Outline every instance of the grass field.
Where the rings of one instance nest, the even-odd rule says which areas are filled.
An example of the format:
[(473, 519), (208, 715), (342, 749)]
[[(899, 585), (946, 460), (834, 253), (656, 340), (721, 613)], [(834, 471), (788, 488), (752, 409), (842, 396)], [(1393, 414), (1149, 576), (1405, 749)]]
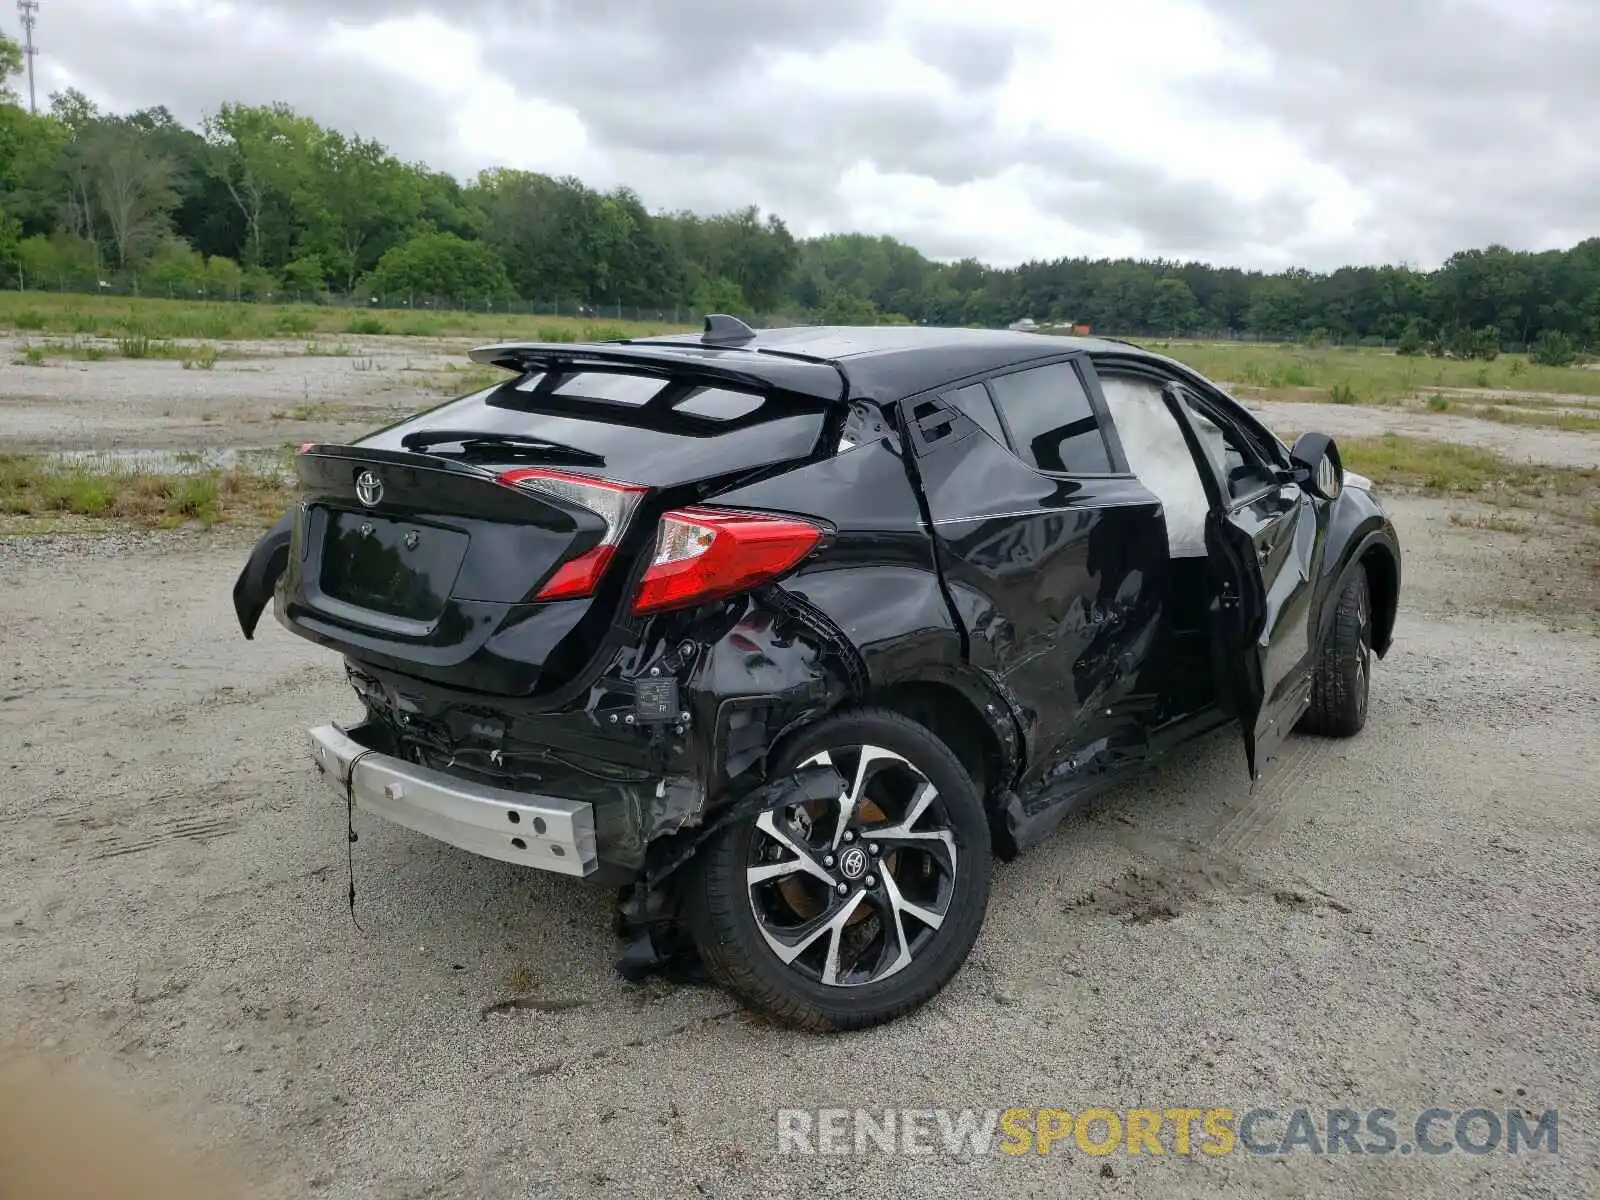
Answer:
[[(1600, 529), (1600, 470), (1517, 463), (1487, 450), (1447, 442), (1390, 434), (1380, 437), (1340, 438), (1338, 446), (1347, 468), (1368, 476), (1381, 487), (1468, 498), (1499, 507), (1537, 513), (1569, 525)], [(1452, 516), (1454, 523), (1513, 532), (1527, 532), (1528, 522), (1501, 512)], [(1600, 573), (1600, 542), (1587, 542), (1589, 568)]]
[(1515, 463), (1482, 448), (1392, 434), (1379, 437), (1340, 438), (1338, 447), (1347, 467), (1373, 479), (1376, 484), (1467, 495), (1501, 487), (1532, 496), (1584, 497), (1600, 493), (1600, 470)]
[(280, 305), (0, 291), (0, 328), (23, 334), (74, 335), (116, 339), (128, 338), (221, 340), (304, 339), (317, 335), (366, 336), (429, 336), (558, 341), (601, 340), (668, 332), (683, 327), (635, 322), (606, 322), (563, 317), (429, 310), (422, 311), (368, 310), (300, 304)]
[[(1312, 348), (1278, 344), (1149, 340), (1140, 344), (1185, 363), (1211, 379), (1232, 385), (1243, 398), (1355, 404), (1392, 404), (1445, 389), (1488, 389), (1506, 393), (1503, 403), (1528, 394), (1551, 394), (1600, 397), (1600, 371), (1576, 367), (1549, 367), (1531, 363), (1525, 355), (1504, 354), (1490, 362), (1400, 356), (1389, 351), (1367, 348)], [(1549, 421), (1531, 420), (1526, 423), (1556, 424), (1554, 412)], [(1482, 397), (1479, 402), (1489, 402), (1497, 398)]]

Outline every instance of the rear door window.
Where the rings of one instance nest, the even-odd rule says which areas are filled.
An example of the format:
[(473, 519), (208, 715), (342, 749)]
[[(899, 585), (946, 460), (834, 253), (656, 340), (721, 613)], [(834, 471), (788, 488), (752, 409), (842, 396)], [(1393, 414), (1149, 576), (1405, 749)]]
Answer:
[(1099, 420), (1078, 372), (1072, 363), (1058, 363), (997, 376), (988, 382), (996, 403), (1010, 429), (1017, 453), (1039, 470), (1054, 473), (1081, 474), (1110, 474), (1114, 470)]

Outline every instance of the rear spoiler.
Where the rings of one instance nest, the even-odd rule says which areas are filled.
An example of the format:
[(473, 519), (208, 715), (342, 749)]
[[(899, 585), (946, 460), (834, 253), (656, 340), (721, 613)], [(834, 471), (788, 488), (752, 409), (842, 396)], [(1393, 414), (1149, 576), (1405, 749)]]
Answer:
[(756, 390), (774, 389), (829, 402), (843, 400), (846, 383), (837, 365), (829, 361), (724, 344), (618, 342), (581, 344), (557, 343), (506, 343), (482, 346), (469, 351), (471, 361), (521, 373), (537, 371), (570, 371), (588, 368), (618, 368), (643, 373), (655, 373)]

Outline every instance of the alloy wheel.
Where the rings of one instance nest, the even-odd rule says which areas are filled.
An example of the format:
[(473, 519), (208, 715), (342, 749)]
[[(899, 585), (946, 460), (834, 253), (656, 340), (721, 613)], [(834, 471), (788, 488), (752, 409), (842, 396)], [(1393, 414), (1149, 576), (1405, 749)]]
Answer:
[(880, 747), (863, 745), (829, 749), (808, 759), (797, 770), (830, 766), (844, 782), (838, 798), (766, 811), (757, 818), (746, 870), (747, 891), (757, 927), (767, 946), (785, 966), (824, 986), (853, 987), (879, 982), (905, 969), (934, 939), (948, 915), (958, 867), (957, 843), (939, 791), (923, 772), (904, 757)]

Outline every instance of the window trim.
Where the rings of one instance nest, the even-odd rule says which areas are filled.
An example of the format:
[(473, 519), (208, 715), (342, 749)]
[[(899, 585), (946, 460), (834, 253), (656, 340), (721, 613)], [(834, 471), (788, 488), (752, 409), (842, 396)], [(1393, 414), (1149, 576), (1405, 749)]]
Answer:
[[(1216, 411), (1213, 405), (1206, 404), (1203, 396), (1181, 381), (1173, 381), (1171, 385), (1177, 389), (1182, 401), (1193, 400), (1201, 415), (1222, 430), (1224, 434), (1233, 433), (1255, 458), (1255, 463), (1271, 474), (1282, 469), (1260, 453), (1261, 448), (1245, 429)], [(1230, 512), (1254, 503), (1264, 496), (1282, 486), (1281, 481), (1275, 477), (1263, 480), (1258, 487), (1237, 496), (1232, 493), (1230, 479), (1226, 471), (1220, 471), (1208, 455), (1205, 463), (1218, 482), (1224, 510)], [(1199, 433), (1194, 412), (1190, 412), (1185, 402), (1184, 419)]]

